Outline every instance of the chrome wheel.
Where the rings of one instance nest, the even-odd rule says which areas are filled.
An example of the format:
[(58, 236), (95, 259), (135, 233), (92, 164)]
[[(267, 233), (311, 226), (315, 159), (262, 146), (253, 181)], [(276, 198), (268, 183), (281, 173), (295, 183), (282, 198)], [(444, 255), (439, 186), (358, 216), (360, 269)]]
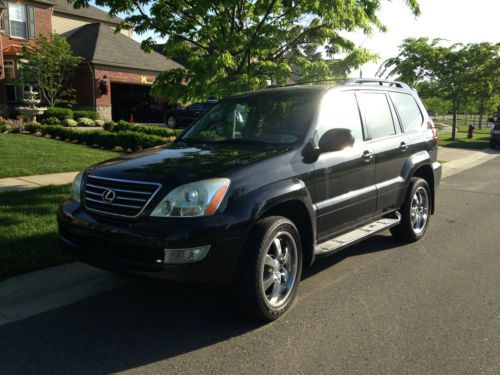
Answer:
[(292, 235), (286, 232), (279, 232), (276, 235), (267, 250), (261, 268), (260, 286), (262, 293), (266, 300), (267, 304), (273, 308), (278, 308), (284, 305), (288, 300), (293, 290), (297, 277), (297, 269), (298, 261), (297, 246)]
[(412, 198), (410, 210), (410, 219), (413, 230), (416, 234), (420, 234), (425, 228), (428, 220), (429, 214), (429, 197), (426, 189), (421, 186), (415, 192)]
[(167, 120), (167, 126), (172, 129), (176, 127), (176, 118), (174, 116), (170, 116)]

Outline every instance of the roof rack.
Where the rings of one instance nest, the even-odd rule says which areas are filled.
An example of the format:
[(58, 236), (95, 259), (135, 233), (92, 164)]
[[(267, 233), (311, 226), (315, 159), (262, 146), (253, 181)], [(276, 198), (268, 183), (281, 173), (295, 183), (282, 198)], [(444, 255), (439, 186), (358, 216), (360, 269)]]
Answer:
[(411, 90), (411, 88), (405, 83), (397, 81), (393, 81), (378, 79), (349, 79), (345, 81), (345, 84), (366, 84), (364, 83), (379, 84), (377, 85), (382, 86), (386, 85), (391, 87), (392, 86), (409, 90)]

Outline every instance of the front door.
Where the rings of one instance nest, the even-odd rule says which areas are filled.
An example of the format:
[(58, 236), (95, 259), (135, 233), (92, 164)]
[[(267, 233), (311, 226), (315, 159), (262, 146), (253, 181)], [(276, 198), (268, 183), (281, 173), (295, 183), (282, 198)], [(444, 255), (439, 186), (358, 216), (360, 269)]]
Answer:
[(365, 141), (360, 114), (355, 94), (350, 92), (329, 91), (323, 98), (318, 119), (317, 128), (319, 139), (328, 130), (336, 128), (349, 129), (354, 138), (354, 146), (340, 151), (322, 153), (314, 166), (316, 182), (316, 195), (313, 199), (316, 206), (318, 238), (320, 242), (361, 222), (369, 220), (375, 211), (377, 193), (374, 184), (375, 166), (372, 146)]

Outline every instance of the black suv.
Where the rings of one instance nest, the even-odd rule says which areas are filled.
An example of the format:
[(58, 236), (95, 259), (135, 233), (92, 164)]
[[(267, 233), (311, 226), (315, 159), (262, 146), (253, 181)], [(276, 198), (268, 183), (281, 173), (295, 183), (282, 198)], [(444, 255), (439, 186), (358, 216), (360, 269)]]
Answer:
[(179, 128), (183, 128), (188, 126), (192, 124), (196, 119), (209, 110), (219, 102), (216, 100), (209, 100), (205, 102), (194, 103), (190, 105), (185, 108), (175, 108), (167, 112), (165, 116), (166, 122), (167, 127), (174, 129)]
[(235, 295), (245, 310), (262, 319), (271, 320), (278, 318), (290, 307), (297, 292), (303, 266), (309, 266), (318, 258), (332, 254), (372, 235), (388, 229), (399, 239), (411, 242), (421, 239), (428, 228), (430, 216), (434, 211), (435, 193), (441, 177), (441, 166), (437, 161), (437, 138), (433, 124), (416, 93), (403, 83), (355, 79), (340, 86), (312, 85), (273, 88), (235, 95), (223, 100), (200, 118), (172, 144), (105, 162), (84, 171), (75, 179), (71, 198), (63, 203), (58, 212), (60, 243), (63, 251), (83, 261), (109, 270), (181, 281), (221, 283), (232, 282), (236, 291)]

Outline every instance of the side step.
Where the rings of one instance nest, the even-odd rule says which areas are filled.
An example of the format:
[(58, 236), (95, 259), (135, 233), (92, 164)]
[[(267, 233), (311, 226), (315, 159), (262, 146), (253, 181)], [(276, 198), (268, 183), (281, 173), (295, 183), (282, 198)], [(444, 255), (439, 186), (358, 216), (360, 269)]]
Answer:
[(396, 212), (390, 215), (394, 217), (385, 217), (359, 228), (317, 245), (315, 249), (315, 255), (317, 256), (330, 255), (367, 238), (399, 224), (401, 220), (401, 216), (399, 212)]

